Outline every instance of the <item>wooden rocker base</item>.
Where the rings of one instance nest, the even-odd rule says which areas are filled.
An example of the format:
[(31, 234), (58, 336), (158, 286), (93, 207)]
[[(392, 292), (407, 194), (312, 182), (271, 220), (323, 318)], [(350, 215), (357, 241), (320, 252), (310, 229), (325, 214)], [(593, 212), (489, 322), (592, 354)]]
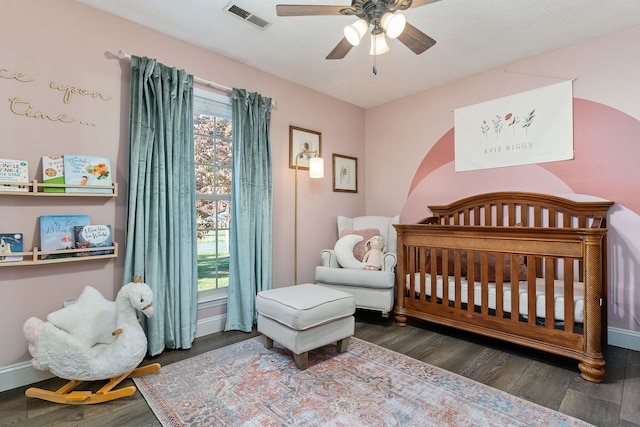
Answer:
[(66, 384), (55, 391), (51, 391), (33, 387), (26, 390), (24, 395), (31, 397), (62, 404), (83, 405), (101, 403), (133, 395), (136, 390), (135, 386), (124, 387), (114, 390), (114, 387), (125, 379), (144, 375), (150, 373), (157, 372), (160, 368), (160, 364), (156, 363), (146, 366), (137, 368), (120, 376), (109, 379), (107, 384), (94, 393), (90, 391), (74, 391), (74, 389), (84, 381), (78, 380), (71, 380)]

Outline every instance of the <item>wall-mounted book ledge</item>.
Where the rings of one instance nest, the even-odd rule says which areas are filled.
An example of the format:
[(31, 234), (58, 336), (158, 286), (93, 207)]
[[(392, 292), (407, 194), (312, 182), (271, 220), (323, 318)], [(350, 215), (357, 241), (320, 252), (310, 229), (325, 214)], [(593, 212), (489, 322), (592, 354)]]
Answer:
[(4, 258), (7, 258), (0, 253), (0, 267), (32, 265), (72, 262), (81, 261), (87, 261), (100, 259), (115, 258), (118, 256), (118, 246), (116, 242), (111, 247), (97, 247), (81, 249), (68, 249), (44, 252), (39, 250), (35, 246), (31, 252), (14, 252), (10, 253), (10, 257), (18, 257), (22, 256), (23, 260), (9, 261)]
[(117, 183), (102, 186), (98, 185), (62, 184), (57, 184), (43, 183), (36, 180), (30, 182), (14, 182), (0, 181), (0, 194), (4, 195), (45, 196), (51, 196), (58, 197), (62, 196), (81, 197), (113, 197), (117, 196)]

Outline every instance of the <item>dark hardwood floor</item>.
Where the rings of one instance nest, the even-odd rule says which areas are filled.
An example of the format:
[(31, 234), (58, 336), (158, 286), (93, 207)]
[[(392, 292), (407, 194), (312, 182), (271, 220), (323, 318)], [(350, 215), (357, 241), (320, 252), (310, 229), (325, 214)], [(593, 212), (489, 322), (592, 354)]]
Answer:
[[(397, 327), (392, 319), (384, 319), (377, 313), (358, 311), (356, 315), (356, 337), (407, 355), (525, 399), (587, 421), (597, 426), (640, 426), (640, 352), (610, 346), (605, 350), (606, 372), (603, 384), (594, 384), (581, 379), (575, 361), (412, 319), (406, 327)], [(26, 386), (0, 393), (0, 426), (156, 426), (160, 425), (139, 392), (130, 397), (95, 405), (62, 405), (25, 397)], [(249, 334), (240, 332), (221, 332), (197, 339), (191, 350), (167, 351), (160, 356), (143, 363), (156, 362), (165, 365), (258, 335), (255, 331)], [(58, 378), (37, 383), (38, 387), (54, 390), (66, 383)], [(132, 381), (128, 380), (121, 385), (131, 385)]]

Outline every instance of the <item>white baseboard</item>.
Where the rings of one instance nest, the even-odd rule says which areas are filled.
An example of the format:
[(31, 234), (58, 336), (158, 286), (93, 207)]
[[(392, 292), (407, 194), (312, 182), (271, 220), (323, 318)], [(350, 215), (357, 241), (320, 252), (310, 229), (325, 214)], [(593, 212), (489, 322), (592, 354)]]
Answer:
[(226, 323), (226, 314), (217, 316), (204, 319), (197, 322), (196, 338), (215, 333), (223, 331), (225, 327)]
[[(35, 370), (29, 361), (16, 364), (0, 368), (0, 392), (1, 392), (28, 385), (54, 377), (55, 376), (48, 371)], [(196, 337), (200, 337), (218, 332), (223, 331), (226, 323), (226, 314), (197, 321)]]
[(636, 351), (640, 351), (640, 332), (621, 329), (620, 328), (608, 327), (608, 344), (613, 346), (620, 347)]
[[(51, 373), (34, 369), (29, 361), (1, 368), (0, 369), (0, 392), (24, 386), (54, 377)], [(638, 332), (609, 327), (608, 330), (608, 344), (636, 351), (640, 351), (640, 333)], [(200, 337), (225, 330), (226, 314), (197, 321), (196, 337)]]
[(37, 370), (32, 366), (30, 362), (23, 362), (18, 364), (7, 366), (0, 368), (0, 392), (1, 392), (28, 385), (54, 377), (55, 376), (48, 371), (43, 371)]

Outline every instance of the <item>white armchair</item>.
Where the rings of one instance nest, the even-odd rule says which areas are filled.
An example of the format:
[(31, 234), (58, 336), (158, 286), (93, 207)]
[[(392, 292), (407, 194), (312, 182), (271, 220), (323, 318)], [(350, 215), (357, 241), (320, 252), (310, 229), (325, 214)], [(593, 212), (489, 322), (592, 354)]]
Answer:
[[(315, 277), (316, 284), (340, 290), (354, 295), (356, 308), (380, 311), (385, 316), (393, 309), (395, 297), (395, 268), (397, 261), (397, 237), (393, 224), (398, 224), (400, 220), (399, 215), (394, 217), (374, 216), (363, 216), (351, 218), (339, 216), (337, 220), (338, 234), (339, 238), (346, 234), (352, 233), (362, 235), (364, 239), (351, 239), (345, 244), (337, 243), (334, 249), (325, 249), (321, 251), (322, 266), (316, 266)], [(358, 254), (354, 255), (356, 260), (345, 260), (346, 255), (342, 252), (346, 249), (351, 251), (349, 255), (354, 253), (353, 240), (366, 240), (367, 234), (373, 233), (376, 229), (385, 242), (385, 249), (380, 270), (370, 270), (364, 269), (364, 265), (357, 260)], [(346, 238), (338, 241), (346, 241)]]

